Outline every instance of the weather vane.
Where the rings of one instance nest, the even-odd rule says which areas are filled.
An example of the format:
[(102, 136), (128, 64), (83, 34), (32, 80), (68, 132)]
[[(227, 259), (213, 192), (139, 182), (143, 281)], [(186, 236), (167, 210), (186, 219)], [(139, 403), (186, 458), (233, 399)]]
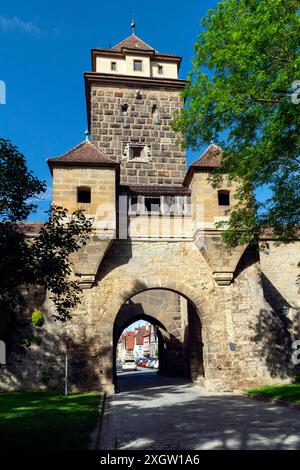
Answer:
[(133, 36), (135, 33), (135, 28), (134, 15), (132, 10), (131, 12), (132, 19), (131, 24), (131, 30)]

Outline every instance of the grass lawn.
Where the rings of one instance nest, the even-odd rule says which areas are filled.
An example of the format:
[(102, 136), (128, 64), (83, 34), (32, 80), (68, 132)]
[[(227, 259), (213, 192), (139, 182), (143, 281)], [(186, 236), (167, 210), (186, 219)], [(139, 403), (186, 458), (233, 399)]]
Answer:
[(271, 398), (281, 399), (299, 404), (300, 406), (300, 384), (289, 384), (285, 385), (264, 386), (257, 388), (247, 389), (246, 392), (256, 395), (263, 396)]
[(96, 424), (101, 395), (97, 393), (82, 393), (71, 394), (66, 398), (62, 395), (57, 393), (36, 391), (17, 391), (0, 393), (0, 449), (81, 449), (87, 449), (90, 435)]

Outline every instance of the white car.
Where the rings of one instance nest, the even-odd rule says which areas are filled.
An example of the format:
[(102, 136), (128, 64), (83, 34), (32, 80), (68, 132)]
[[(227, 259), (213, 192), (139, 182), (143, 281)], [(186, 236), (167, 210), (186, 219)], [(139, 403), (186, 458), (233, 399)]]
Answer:
[(122, 370), (125, 371), (135, 371), (137, 370), (137, 366), (134, 359), (125, 359), (122, 364)]

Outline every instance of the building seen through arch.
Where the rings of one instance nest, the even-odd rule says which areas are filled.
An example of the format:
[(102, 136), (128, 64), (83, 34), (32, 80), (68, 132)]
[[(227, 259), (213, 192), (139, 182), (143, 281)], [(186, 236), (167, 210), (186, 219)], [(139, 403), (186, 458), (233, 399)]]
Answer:
[(136, 360), (143, 358), (158, 358), (158, 352), (159, 344), (157, 327), (149, 322), (142, 325), (138, 322), (136, 322), (126, 329), (121, 335), (117, 343), (116, 360), (121, 363), (126, 358), (132, 358)]

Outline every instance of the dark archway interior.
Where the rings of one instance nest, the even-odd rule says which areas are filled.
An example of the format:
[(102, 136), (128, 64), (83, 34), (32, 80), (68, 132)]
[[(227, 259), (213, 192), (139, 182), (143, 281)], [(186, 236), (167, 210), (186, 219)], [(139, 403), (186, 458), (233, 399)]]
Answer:
[[(185, 377), (193, 381), (204, 376), (203, 355), (203, 347), (201, 329), (201, 323), (197, 312), (194, 306), (190, 301), (186, 301), (186, 308), (179, 307), (174, 312), (174, 305), (170, 310), (170, 305), (175, 299), (166, 299), (162, 292), (167, 292), (159, 289), (155, 290), (151, 288), (151, 297), (150, 302), (145, 296), (146, 290), (141, 294), (137, 294), (123, 304), (118, 313), (114, 324), (113, 337), (114, 345), (113, 349), (114, 357), (113, 359), (114, 369), (113, 373), (115, 386), (117, 382), (116, 362), (117, 354), (117, 345), (120, 337), (125, 329), (136, 321), (143, 320), (156, 326), (158, 335), (159, 367), (158, 373), (164, 376), (177, 377)], [(174, 293), (170, 291), (173, 296), (177, 296), (176, 301), (178, 306), (181, 305), (178, 293)]]

